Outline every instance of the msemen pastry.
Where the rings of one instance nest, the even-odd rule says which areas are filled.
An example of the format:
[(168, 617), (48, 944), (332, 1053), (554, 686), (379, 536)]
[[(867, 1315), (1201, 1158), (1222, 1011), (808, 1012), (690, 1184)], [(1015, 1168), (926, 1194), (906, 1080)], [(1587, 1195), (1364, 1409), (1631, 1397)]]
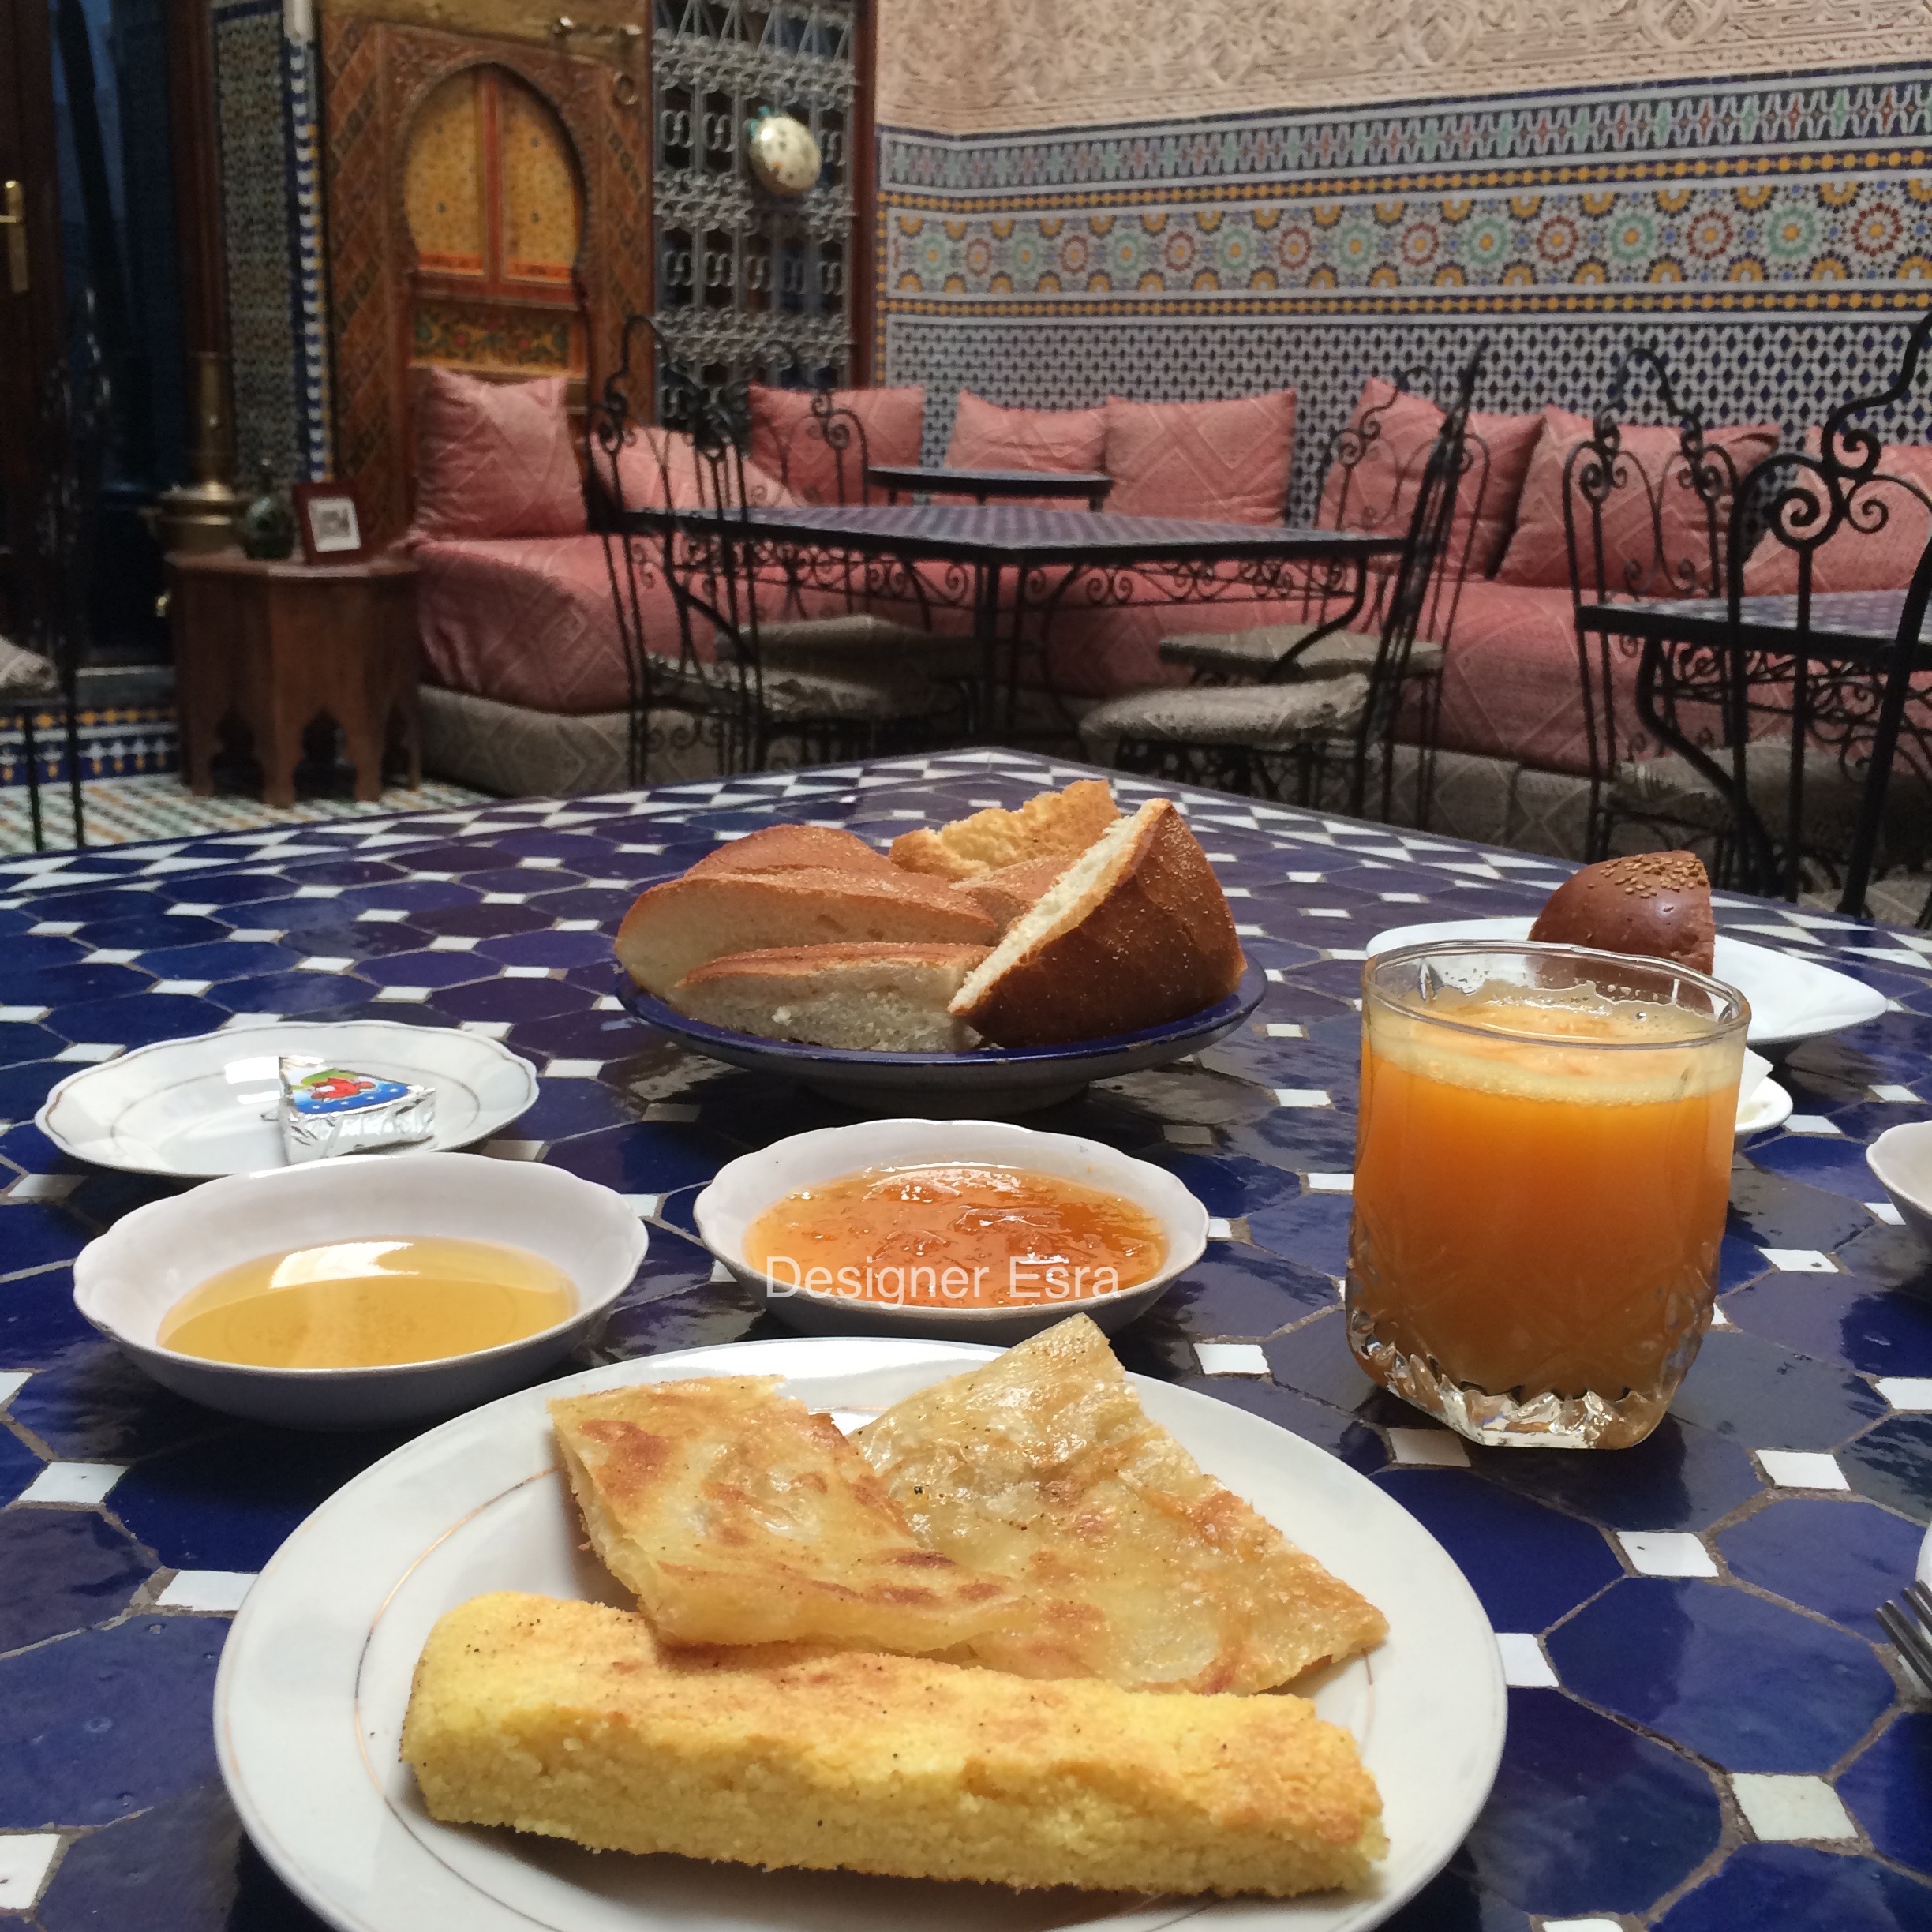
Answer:
[(1664, 959), (1709, 975), (1713, 970), (1715, 930), (1709, 879), (1701, 861), (1688, 851), (1634, 854), (1585, 867), (1555, 889), (1531, 929), (1531, 939)]
[(750, 1644), (781, 1641), (826, 1641), (861, 1648), (922, 1652), (945, 1650), (1008, 1619), (1032, 1620), (1020, 1591), (1005, 1579), (980, 1573), (915, 1542), (900, 1511), (832, 1419), (778, 1393), (779, 1378), (729, 1376), (648, 1383), (552, 1401), (549, 1412), (586, 1528), (599, 1556), (668, 1638), (681, 1642)]
[(1146, 1413), (1099, 1328), (1079, 1315), (1011, 1349), (983, 1368), (939, 1383), (903, 1401), (859, 1431), (854, 1440), (926, 1546), (1009, 1578), (1033, 1601), (1038, 1622), (973, 1639), (973, 1654), (997, 1669), (1032, 1677), (1094, 1676), (1144, 1690), (1260, 1692), (1287, 1682), (1318, 1662), (1345, 1660), (1380, 1642), (1388, 1627), (1381, 1613), (1211, 1477)]
[(960, 944), (858, 942), (743, 953), (713, 960), (687, 973), (668, 993), (669, 1003), (697, 1020), (742, 1032), (851, 1050), (945, 1052), (969, 1050), (979, 1043), (975, 1033), (947, 1009), (968, 975), (986, 957), (987, 947)]
[(416, 1672), (401, 1743), (432, 1815), (444, 1822), (509, 1826), (598, 1848), (905, 1877), (1150, 1893), (1288, 1895), (1365, 1882), (1386, 1847), (1379, 1796), (1348, 1733), (1320, 1720), (1301, 1698), (1148, 1698), (1095, 1681), (1039, 1683), (924, 1659), (793, 1649), (669, 1650), (642, 1618), (598, 1605), (502, 1593), (475, 1598), (446, 1613), (431, 1631)]
[(914, 942), (987, 945), (998, 937), (996, 922), (938, 879), (926, 879), (894, 869), (889, 874), (813, 867), (767, 871), (697, 871), (645, 890), (620, 924), (615, 944), (617, 957), (638, 985), (662, 998), (695, 967), (728, 955), (766, 949), (851, 942)]
[(934, 831), (925, 828), (901, 834), (891, 848), (892, 861), (903, 868), (955, 879), (979, 878), (1020, 863), (1050, 856), (1069, 860), (1091, 845), (1118, 816), (1110, 788), (1104, 781), (1086, 780), (1073, 782), (1061, 792), (1038, 794), (1016, 811), (991, 807)]
[(981, 1035), (1005, 1047), (1049, 1045), (1137, 1031), (1199, 1012), (1234, 992), (1245, 966), (1230, 908), (1204, 853), (1172, 802), (1155, 798), (1115, 824), (1075, 860), (1030, 909), (1009, 925), (994, 950), (964, 984), (950, 1010)]

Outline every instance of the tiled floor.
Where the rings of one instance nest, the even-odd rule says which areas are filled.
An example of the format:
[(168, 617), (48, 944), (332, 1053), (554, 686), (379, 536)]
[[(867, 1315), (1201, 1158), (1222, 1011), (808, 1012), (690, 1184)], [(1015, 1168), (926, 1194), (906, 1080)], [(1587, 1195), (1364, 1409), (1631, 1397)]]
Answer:
[[(196, 798), (177, 774), (164, 773), (85, 782), (83, 786), (83, 808), (88, 844), (111, 844), (422, 809), (443, 809), (478, 803), (485, 795), (441, 781), (427, 780), (418, 791), (391, 787), (376, 801), (364, 803), (343, 799), (312, 798), (283, 808), (243, 796)], [(24, 787), (0, 787), (0, 855), (32, 852), (28, 796)], [(73, 845), (69, 799), (64, 786), (43, 788), (47, 848), (51, 850)]]

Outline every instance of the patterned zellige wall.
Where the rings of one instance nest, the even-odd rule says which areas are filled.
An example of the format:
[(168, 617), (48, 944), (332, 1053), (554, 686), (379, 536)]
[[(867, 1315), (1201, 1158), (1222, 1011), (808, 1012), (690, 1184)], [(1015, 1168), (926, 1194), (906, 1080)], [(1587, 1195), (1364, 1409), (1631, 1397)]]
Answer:
[(1659, 342), (1706, 419), (1807, 424), (1850, 391), (1883, 385), (1910, 318), (1932, 303), (1932, 65), (1706, 83), (1676, 83), (999, 134), (938, 134), (892, 126), (881, 133), (877, 348), (885, 380), (927, 384), (929, 444), (942, 449), (959, 385), (1010, 403), (1066, 406), (1125, 395), (1198, 398), (1293, 384), (1301, 394), (1304, 452), (1347, 413), (1365, 375), (1419, 363), (1446, 374), (1478, 334), (1491, 347), (1481, 402), (1493, 409), (1596, 406), (1619, 347), (1633, 339)]

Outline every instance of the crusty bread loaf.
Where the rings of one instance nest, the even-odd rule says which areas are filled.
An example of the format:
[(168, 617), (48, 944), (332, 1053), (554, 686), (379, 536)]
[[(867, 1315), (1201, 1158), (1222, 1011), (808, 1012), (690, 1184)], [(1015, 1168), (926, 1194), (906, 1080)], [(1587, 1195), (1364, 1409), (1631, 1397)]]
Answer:
[(1585, 867), (1555, 889), (1530, 930), (1532, 940), (1589, 947), (1623, 953), (1661, 958), (1709, 974), (1713, 968), (1715, 930), (1709, 878), (1700, 860), (1690, 852), (1679, 850), (1631, 855)]
[(1156, 798), (1103, 834), (1007, 932), (952, 1002), (951, 1011), (990, 1040), (1009, 1046), (1048, 1045), (1104, 1036), (1160, 1024), (1210, 1005), (1234, 991), (1245, 966), (1231, 912), (1206, 856), (1172, 802)]
[(894, 869), (890, 874), (806, 867), (773, 872), (701, 872), (651, 887), (641, 894), (622, 922), (614, 945), (617, 957), (638, 986), (663, 998), (692, 969), (713, 958), (766, 949), (853, 941), (927, 942), (989, 945), (998, 936), (995, 922), (938, 880), (923, 879)]
[(998, 922), (1002, 930), (1032, 908), (1073, 863), (1066, 856), (1055, 854), (1004, 867), (979, 878), (956, 879), (952, 889), (968, 897)]
[(1069, 860), (1088, 848), (1118, 817), (1109, 785), (1103, 781), (1088, 780), (1073, 781), (1061, 792), (1037, 794), (1017, 811), (991, 807), (933, 831), (926, 828), (907, 833), (895, 841), (890, 852), (893, 863), (907, 870), (954, 878), (978, 878), (1025, 861), (1058, 854)]
[(769, 871), (810, 867), (889, 874), (895, 870), (892, 859), (855, 834), (840, 829), (803, 824), (780, 824), (759, 829), (739, 839), (729, 841), (695, 863), (685, 876), (714, 872)]
[(987, 947), (964, 944), (860, 942), (744, 952), (713, 960), (687, 973), (668, 994), (670, 1003), (700, 1021), (762, 1036), (850, 1050), (900, 1052), (964, 1052), (977, 1044), (977, 1035), (948, 1012), (949, 1004), (972, 971), (987, 957)]
[(446, 1822), (510, 1827), (595, 1848), (785, 1867), (1145, 1893), (1294, 1893), (1365, 1883), (1387, 1847), (1379, 1795), (1350, 1737), (1300, 1697), (1144, 1694), (1095, 1680), (1037, 1681), (925, 1659), (785, 1646), (672, 1649), (658, 1645), (646, 1619), (598, 1604), (504, 1592), (476, 1597), (445, 1613), (429, 1634), (415, 1673), (401, 1740), (431, 1816)]

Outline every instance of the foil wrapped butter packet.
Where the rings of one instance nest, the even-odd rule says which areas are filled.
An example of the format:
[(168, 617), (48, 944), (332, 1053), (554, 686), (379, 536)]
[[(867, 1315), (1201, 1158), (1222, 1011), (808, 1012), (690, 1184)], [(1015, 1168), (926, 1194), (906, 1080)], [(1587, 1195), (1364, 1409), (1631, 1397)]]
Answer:
[(279, 1057), (280, 1095), (278, 1114), (286, 1159), (291, 1165), (343, 1155), (392, 1149), (432, 1138), (435, 1129), (434, 1090), (334, 1066), (313, 1058), (285, 1055)]

